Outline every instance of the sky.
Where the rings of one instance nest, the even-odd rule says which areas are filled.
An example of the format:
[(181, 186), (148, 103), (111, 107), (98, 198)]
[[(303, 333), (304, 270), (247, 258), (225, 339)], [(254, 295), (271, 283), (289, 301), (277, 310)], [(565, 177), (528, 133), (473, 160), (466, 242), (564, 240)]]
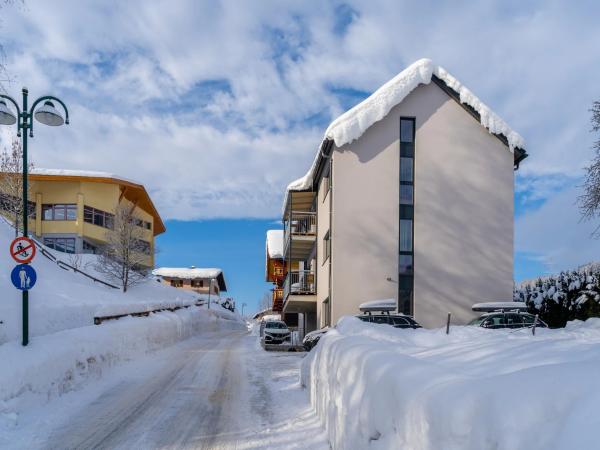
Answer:
[[(600, 257), (600, 242), (589, 237), (596, 224), (580, 222), (576, 203), (584, 168), (593, 156), (589, 108), (600, 96), (599, 3), (595, 1), (500, 1), (413, 2), (393, 0), (345, 1), (141, 1), (113, 2), (85, 0), (4, 2), (0, 10), (0, 39), (6, 71), (2, 75), (6, 92), (16, 95), (26, 85), (32, 96), (55, 94), (69, 104), (72, 124), (59, 130), (38, 126), (30, 151), (37, 167), (98, 170), (117, 173), (145, 184), (169, 230), (158, 239), (160, 265), (222, 266), (226, 271), (231, 296), (255, 308), (268, 286), (264, 281), (264, 232), (279, 227), (280, 211), (285, 185), (307, 172), (328, 123), (417, 59), (427, 57), (448, 69), (524, 137), (529, 156), (515, 176), (515, 279), (520, 280), (575, 267)], [(11, 138), (3, 129), (4, 145)]]

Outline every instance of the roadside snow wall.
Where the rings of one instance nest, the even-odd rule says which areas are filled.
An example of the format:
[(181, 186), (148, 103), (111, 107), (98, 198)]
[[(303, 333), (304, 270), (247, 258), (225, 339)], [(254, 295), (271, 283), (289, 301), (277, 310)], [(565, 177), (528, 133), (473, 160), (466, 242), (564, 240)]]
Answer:
[(246, 326), (237, 315), (220, 308), (209, 311), (195, 307), (171, 312), (163, 312), (143, 318), (126, 318), (96, 326), (82, 327), (33, 338), (28, 347), (23, 347), (17, 342), (10, 342), (0, 346), (0, 414), (10, 412), (12, 402), (27, 402), (29, 398), (41, 396), (49, 400), (77, 388), (91, 378), (100, 377), (104, 371), (117, 364), (166, 347), (201, 333), (231, 330), (245, 330)]
[(600, 424), (597, 408), (600, 398), (596, 383), (600, 376), (600, 319), (569, 323), (566, 329), (556, 330), (538, 329), (535, 337), (527, 330), (489, 330), (473, 327), (454, 327), (448, 337), (443, 330), (400, 330), (384, 325), (366, 324), (354, 318), (342, 318), (336, 328), (328, 332), (302, 363), (301, 383), (310, 390), (311, 401), (327, 431), (333, 449), (437, 449), (509, 450), (597, 448), (596, 430)]

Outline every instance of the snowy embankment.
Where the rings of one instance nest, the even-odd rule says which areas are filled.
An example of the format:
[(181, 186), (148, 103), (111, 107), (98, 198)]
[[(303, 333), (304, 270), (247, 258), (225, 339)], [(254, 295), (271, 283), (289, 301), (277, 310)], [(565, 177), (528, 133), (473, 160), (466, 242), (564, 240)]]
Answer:
[(600, 376), (600, 319), (572, 322), (563, 330), (538, 329), (534, 337), (529, 330), (489, 330), (473, 327), (453, 327), (449, 336), (442, 330), (402, 330), (383, 325), (370, 324), (348, 317), (341, 320), (336, 327), (325, 335), (314, 350), (305, 358), (302, 368), (302, 384), (309, 388), (312, 403), (326, 428), (333, 448), (346, 449), (524, 449), (550, 449), (596, 448), (597, 444), (594, 431), (599, 423), (597, 409), (600, 399), (597, 382)]
[[(37, 283), (30, 293), (30, 336), (40, 336), (62, 330), (92, 325), (94, 317), (98, 315), (115, 315), (130, 312), (137, 312), (169, 307), (189, 305), (195, 303), (199, 296), (193, 293), (180, 290), (158, 283), (152, 278), (139, 285), (133, 287), (126, 293), (94, 282), (85, 276), (61, 268), (55, 263), (38, 252), (32, 264), (38, 275)], [(14, 230), (4, 220), (0, 220), (0, 289), (2, 294), (0, 308), (0, 345), (6, 342), (19, 340), (21, 336), (21, 292), (14, 288), (10, 279), (10, 272), (15, 263), (9, 255), (9, 245), (14, 236)], [(81, 255), (76, 257), (83, 271), (98, 278), (103, 277), (94, 270), (95, 255)], [(66, 263), (73, 263), (71, 255), (45, 249)]]

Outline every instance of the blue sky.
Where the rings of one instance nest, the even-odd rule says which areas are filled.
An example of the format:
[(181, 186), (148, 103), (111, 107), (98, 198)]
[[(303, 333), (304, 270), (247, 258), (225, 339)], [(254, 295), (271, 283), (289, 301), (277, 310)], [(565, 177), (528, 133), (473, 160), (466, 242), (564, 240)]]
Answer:
[[(489, 0), (452, 2), (379, 0), (361, 1), (308, 1), (265, 0), (253, 2), (178, 0), (107, 2), (96, 0), (28, 0), (0, 7), (0, 37), (7, 71), (1, 76), (5, 90), (16, 95), (25, 84), (33, 95), (57, 94), (70, 105), (72, 124), (60, 130), (38, 129), (30, 152), (38, 167), (98, 170), (115, 173), (144, 183), (167, 224), (168, 232), (159, 238), (158, 264), (223, 266), (233, 296), (255, 305), (268, 286), (261, 281), (265, 230), (277, 224), (285, 185), (306, 173), (328, 123), (418, 58), (428, 57), (448, 69), (524, 137), (530, 157), (522, 165), (515, 180), (515, 275), (518, 280), (561, 270), (599, 258), (600, 243), (589, 238), (593, 223), (580, 223), (576, 203), (584, 167), (592, 158), (589, 106), (600, 97), (599, 2)], [(3, 131), (4, 145), (11, 138)]]

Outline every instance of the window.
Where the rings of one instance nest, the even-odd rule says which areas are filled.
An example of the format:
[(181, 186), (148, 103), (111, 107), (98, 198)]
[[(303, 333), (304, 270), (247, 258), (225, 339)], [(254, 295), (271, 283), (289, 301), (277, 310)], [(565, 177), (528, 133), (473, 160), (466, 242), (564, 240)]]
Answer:
[(325, 263), (330, 256), (331, 252), (331, 248), (330, 231), (329, 232), (328, 230), (323, 239), (323, 263)]
[(171, 280), (170, 283), (171, 286), (174, 287), (179, 288), (183, 287), (183, 280)]
[(133, 245), (133, 249), (138, 252), (150, 255), (151, 251), (151, 246), (149, 242), (142, 240), (138, 239), (134, 239)]
[(68, 253), (75, 253), (75, 238), (44, 238), (44, 245), (50, 248), (61, 252)]
[(43, 204), (42, 207), (42, 220), (49, 221), (75, 221), (77, 218), (77, 204)]
[(141, 219), (135, 218), (134, 217), (133, 222), (134, 224), (139, 227), (143, 228), (147, 230), (151, 230), (151, 223), (148, 222)]
[(114, 215), (110, 213), (87, 206), (84, 206), (84, 222), (93, 224), (104, 228), (113, 229), (114, 225)]
[(411, 314), (413, 310), (414, 260), (414, 244), (413, 239), (415, 190), (414, 192), (415, 160), (415, 118), (401, 118), (400, 123), (399, 188), (399, 234), (398, 238), (399, 246), (398, 273), (398, 311), (407, 314)]
[(98, 253), (98, 247), (84, 240), (82, 245), (83, 251), (83, 253), (87, 253), (96, 254)]
[(195, 288), (200, 288), (204, 287), (204, 283), (203, 280), (192, 280), (191, 282), (191, 286)]
[(400, 235), (399, 246), (400, 252), (412, 252), (413, 248), (412, 236), (413, 220), (400, 219)]

